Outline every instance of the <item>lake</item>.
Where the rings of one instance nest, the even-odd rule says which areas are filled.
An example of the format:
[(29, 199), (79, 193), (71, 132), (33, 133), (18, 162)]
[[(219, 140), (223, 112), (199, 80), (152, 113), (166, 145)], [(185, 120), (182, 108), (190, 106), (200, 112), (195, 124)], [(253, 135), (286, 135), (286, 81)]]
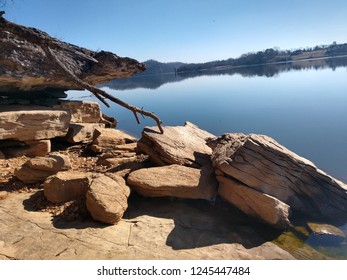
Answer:
[[(197, 73), (186, 73), (182, 75), (169, 74), (163, 75), (141, 75), (126, 79), (115, 80), (102, 86), (104, 90), (125, 101), (136, 106), (155, 113), (160, 117), (164, 125), (183, 125), (185, 121), (189, 121), (216, 135), (228, 132), (256, 133), (268, 135), (291, 150), (315, 163), (319, 168), (338, 179), (347, 183), (347, 58), (336, 58), (328, 60), (309, 60), (293, 63), (233, 69), (223, 69), (219, 71), (204, 71)], [(115, 104), (109, 108), (103, 107), (103, 112), (118, 119), (118, 127), (140, 138), (142, 129), (146, 125), (155, 126), (154, 120), (148, 119), (142, 120), (142, 124), (138, 125), (132, 113)], [(69, 95), (75, 98), (83, 98), (84, 92), (70, 91)]]
[[(266, 65), (244, 68), (221, 69), (217, 71), (203, 71), (196, 73), (183, 73), (179, 76), (172, 73), (164, 75), (140, 75), (125, 79), (115, 80), (100, 87), (117, 97), (133, 105), (155, 113), (162, 119), (164, 125), (183, 125), (185, 121), (189, 121), (216, 135), (229, 132), (255, 133), (268, 135), (298, 154), (312, 161), (321, 169), (347, 183), (347, 57), (322, 60), (308, 60), (288, 64)], [(265, 237), (292, 253), (296, 258), (321, 258), (320, 253), (333, 258), (347, 259), (347, 239), (337, 242), (333, 239), (316, 240), (316, 236), (307, 232), (306, 227), (298, 223), (285, 232), (274, 236), (272, 231), (265, 230)], [(141, 125), (137, 124), (132, 113), (116, 104), (109, 108), (102, 106), (103, 112), (118, 119), (118, 128), (140, 138), (143, 127), (156, 125), (152, 119), (143, 119)], [(69, 91), (69, 97), (81, 99), (94, 99), (88, 92)], [(347, 234), (347, 224), (340, 227)]]

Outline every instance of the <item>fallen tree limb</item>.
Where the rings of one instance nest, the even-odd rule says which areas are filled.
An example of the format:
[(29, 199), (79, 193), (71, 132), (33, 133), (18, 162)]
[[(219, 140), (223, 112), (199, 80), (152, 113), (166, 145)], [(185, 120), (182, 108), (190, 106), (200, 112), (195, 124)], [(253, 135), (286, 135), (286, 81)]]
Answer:
[(136, 107), (129, 104), (111, 95), (104, 91), (84, 82), (75, 75), (65, 66), (48, 46), (43, 45), (42, 48), (45, 52), (47, 56), (56, 62), (65, 73), (67, 75), (77, 84), (89, 91), (93, 93), (96, 97), (108, 107), (110, 106), (104, 99), (108, 99), (123, 107), (127, 108), (128, 110), (132, 111), (138, 123), (140, 123), (140, 121), (137, 114), (139, 113), (143, 116), (147, 116), (155, 120), (159, 129), (161, 133), (163, 133), (163, 129), (161, 125), (161, 121), (156, 115), (152, 113)]

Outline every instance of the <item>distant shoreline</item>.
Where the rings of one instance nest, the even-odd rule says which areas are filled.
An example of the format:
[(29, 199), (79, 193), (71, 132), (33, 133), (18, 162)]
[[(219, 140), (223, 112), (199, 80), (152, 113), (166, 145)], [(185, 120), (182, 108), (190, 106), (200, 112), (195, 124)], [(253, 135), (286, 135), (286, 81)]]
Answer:
[[(180, 73), (201, 72), (206, 71), (217, 70), (215, 71), (222, 70), (233, 69), (250, 67), (261, 66), (271, 65), (288, 64), (295, 62), (310, 61), (321, 60), (328, 59), (343, 58), (347, 57), (347, 53), (342, 55), (333, 55), (318, 57), (299, 59), (294, 59), (285, 61), (269, 62), (256, 64), (242, 65), (233, 66), (233, 65), (218, 66), (206, 68), (198, 69), (194, 70), (178, 71), (179, 75)], [(170, 73), (166, 73), (164, 74), (168, 74)], [(173, 73), (175, 72), (170, 72)]]

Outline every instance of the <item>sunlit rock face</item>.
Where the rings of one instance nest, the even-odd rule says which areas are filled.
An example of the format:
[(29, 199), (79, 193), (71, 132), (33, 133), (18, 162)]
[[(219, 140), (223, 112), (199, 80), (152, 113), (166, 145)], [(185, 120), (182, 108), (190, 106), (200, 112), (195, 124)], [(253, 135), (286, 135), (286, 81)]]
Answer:
[[(49, 59), (44, 51), (40, 46), (9, 32), (1, 30), (0, 33), (0, 94), (3, 93), (23, 91), (41, 91), (77, 89), (83, 89), (71, 80), (52, 59)], [(59, 46), (58, 48), (53, 47), (53, 52), (64, 65), (79, 78), (92, 85), (104, 83), (115, 79), (128, 77), (145, 70), (145, 65), (133, 59), (120, 57), (110, 52), (103, 51), (97, 52), (60, 41), (39, 30), (30, 28), (22, 27), (34, 32), (42, 38), (51, 43), (50, 45)], [(2, 22), (6, 20), (1, 17)]]

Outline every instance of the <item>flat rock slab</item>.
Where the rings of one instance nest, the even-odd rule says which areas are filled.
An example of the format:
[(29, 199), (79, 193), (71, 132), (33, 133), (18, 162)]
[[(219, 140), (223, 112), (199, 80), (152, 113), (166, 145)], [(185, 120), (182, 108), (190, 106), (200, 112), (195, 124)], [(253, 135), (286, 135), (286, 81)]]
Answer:
[(142, 133), (142, 137), (138, 143), (139, 149), (144, 153), (150, 156), (151, 160), (160, 165), (165, 165), (176, 164), (194, 167), (200, 167), (210, 163), (210, 157), (212, 150), (206, 144), (205, 139), (209, 137), (215, 137), (212, 134), (199, 128), (195, 125), (187, 121), (184, 126), (167, 126), (163, 127), (164, 133), (160, 133), (157, 127), (146, 127)]
[(71, 169), (71, 163), (68, 156), (60, 154), (53, 154), (46, 157), (36, 157), (31, 159), (26, 162), (19, 168), (15, 169), (14, 173), (16, 177), (20, 180), (25, 183), (35, 183), (42, 182), (48, 177), (60, 171)]
[(282, 229), (287, 228), (290, 223), (289, 219), (290, 211), (290, 207), (283, 202), (271, 196), (253, 189), (235, 180), (221, 176), (217, 176), (219, 183), (218, 193), (226, 200), (238, 208), (246, 214), (262, 222), (277, 228)]
[(340, 215), (346, 215), (347, 211), (347, 186), (343, 183), (321, 171), (314, 164), (308, 160), (299, 156), (278, 143), (272, 138), (262, 135), (251, 134), (247, 135), (239, 134), (223, 134), (222, 136), (208, 140), (208, 145), (214, 150), (211, 159), (216, 169), (227, 177), (231, 177), (256, 190), (276, 198), (282, 201), (293, 209), (314, 217), (321, 215), (328, 218), (335, 219)]
[(131, 173), (128, 177), (127, 182), (131, 186), (140, 194), (144, 196), (156, 197), (167, 196), (196, 199), (206, 199), (208, 200), (215, 197), (217, 193), (217, 182), (212, 172), (178, 165), (169, 165), (169, 166), (146, 168), (137, 170)]
[(51, 108), (36, 106), (21, 106), (0, 106), (0, 140), (7, 139), (11, 139), (23, 141), (48, 139), (65, 136), (69, 127), (71, 116), (69, 112), (61, 110), (52, 110)]
[(251, 228), (244, 226), (236, 226), (231, 223), (227, 216), (212, 212), (207, 205), (201, 210), (188, 204), (164, 200), (154, 201), (132, 201), (133, 205), (128, 208), (125, 216), (117, 225), (103, 226), (99, 222), (87, 221), (64, 222), (60, 219), (53, 219), (49, 213), (32, 211), (31, 205), (35, 202), (36, 193), (12, 193), (0, 203), (0, 259), (43, 260), (83, 260), (128, 259), (133, 260), (200, 259), (223, 259), (227, 260), (240, 259), (293, 259), (293, 256), (277, 246), (260, 238)]
[(114, 224), (118, 223), (121, 219), (128, 206), (127, 200), (130, 194), (130, 188), (125, 184), (125, 180), (121, 177), (115, 176), (112, 174), (103, 175), (101, 174), (94, 177), (86, 195), (86, 205), (88, 210), (93, 218), (93, 219), (109, 224)]

